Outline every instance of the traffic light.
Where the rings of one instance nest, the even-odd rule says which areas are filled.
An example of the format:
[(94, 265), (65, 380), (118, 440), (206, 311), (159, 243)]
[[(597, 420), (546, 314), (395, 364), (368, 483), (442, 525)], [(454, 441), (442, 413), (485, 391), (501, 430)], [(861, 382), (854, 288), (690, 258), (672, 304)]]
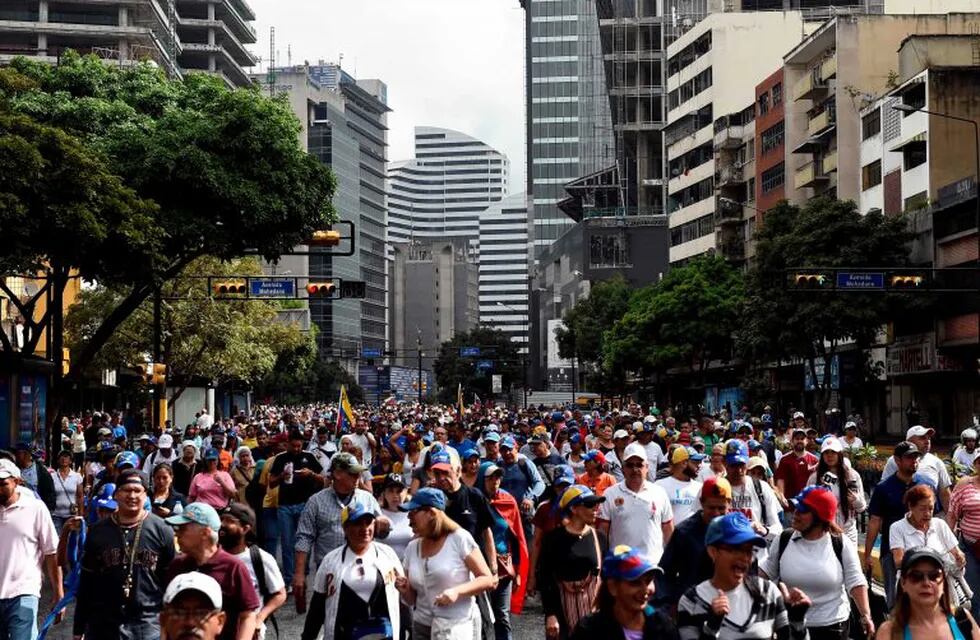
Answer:
[(826, 274), (822, 273), (804, 272), (806, 273), (797, 273), (793, 274), (792, 281), (793, 285), (797, 288), (806, 289), (823, 289), (832, 287), (832, 280)]
[(893, 273), (889, 275), (888, 282), (889, 287), (893, 289), (906, 290), (912, 290), (924, 288), (927, 282), (924, 272), (902, 272), (900, 273)]
[(341, 238), (340, 232), (333, 230), (320, 230), (314, 232), (307, 243), (308, 246), (323, 247), (330, 247), (339, 245)]
[(62, 348), (62, 376), (65, 377), (69, 375), (70, 369), (70, 348)]
[(247, 292), (247, 285), (245, 281), (240, 279), (232, 280), (216, 282), (213, 285), (213, 291), (215, 295), (244, 294)]
[(154, 385), (161, 385), (165, 384), (167, 372), (167, 365), (162, 363), (147, 363), (145, 366), (144, 380), (147, 384)]
[(328, 296), (332, 294), (336, 288), (335, 282), (309, 282), (306, 287), (307, 292), (310, 297), (319, 297)]

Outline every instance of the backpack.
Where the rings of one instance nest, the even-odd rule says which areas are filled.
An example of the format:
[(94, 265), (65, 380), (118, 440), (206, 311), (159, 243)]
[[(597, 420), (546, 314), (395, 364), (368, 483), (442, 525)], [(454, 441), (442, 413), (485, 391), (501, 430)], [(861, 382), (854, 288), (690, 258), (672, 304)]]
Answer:
[[(776, 561), (778, 567), (782, 556), (792, 537), (792, 534), (796, 531), (793, 529), (785, 529), (780, 534), (777, 551)], [(841, 566), (843, 573), (843, 564), (842, 560), (843, 540), (841, 535), (831, 534), (832, 547), (836, 558)]]
[[(764, 527), (768, 527), (768, 513), (767, 502), (763, 493), (762, 482), (759, 478), (753, 476), (752, 478), (756, 495), (760, 503), (762, 520), (762, 524)], [(781, 547), (780, 551), (782, 551)]]
[[(256, 545), (249, 546), (249, 555), (256, 577), (256, 581), (258, 585), (259, 594), (264, 605), (273, 594), (269, 591), (266, 579), (264, 563), (260, 552), (260, 548)], [(279, 630), (277, 621), (273, 613), (267, 619), (275, 630), (277, 638), (279, 635)]]
[(259, 481), (261, 477), (263, 468), (268, 461), (259, 461), (257, 464), (252, 476), (246, 486), (244, 495), (246, 502), (257, 514), (261, 514), (264, 499), (266, 492), (266, 487)]

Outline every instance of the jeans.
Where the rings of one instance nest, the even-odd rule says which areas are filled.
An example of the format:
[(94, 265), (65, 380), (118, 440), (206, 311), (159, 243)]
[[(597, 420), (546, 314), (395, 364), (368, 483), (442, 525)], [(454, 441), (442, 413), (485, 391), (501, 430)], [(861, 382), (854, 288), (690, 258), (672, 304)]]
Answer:
[(897, 570), (894, 562), (894, 558), (889, 550), (885, 550), (883, 545), (880, 550), (880, 559), (884, 582), (884, 587), (886, 602), (889, 612), (893, 609), (895, 603), (896, 589), (896, 576)]
[(85, 640), (159, 640), (160, 636), (159, 613), (146, 613), (132, 619), (128, 619), (119, 624), (108, 621), (101, 623), (90, 622), (84, 634)]
[(37, 618), (39, 603), (39, 597), (31, 595), (23, 595), (12, 598), (0, 599), (0, 640), (35, 640), (38, 634), (37, 623)]
[(960, 539), (960, 548), (966, 558), (966, 563), (964, 571), (964, 577), (969, 587), (974, 593), (971, 606), (971, 614), (977, 616), (980, 612), (980, 563), (975, 556), (971, 545)]
[(262, 508), (261, 519), (261, 539), (259, 543), (260, 547), (271, 555), (275, 557), (279, 546), (279, 533), (277, 507)]
[(501, 578), (496, 589), (488, 594), (494, 618), (495, 640), (511, 640), (512, 636), (511, 632), (510, 611), (511, 594), (513, 586), (513, 580), (509, 578)]
[[(280, 537), (282, 548), (282, 574), (286, 585), (291, 586), (295, 570), (295, 540), (299, 520), (305, 505), (304, 503), (292, 505), (279, 505), (277, 514)], [(300, 571), (306, 571), (303, 566)]]
[(849, 619), (842, 622), (832, 625), (821, 627), (808, 627), (809, 640), (848, 640), (850, 636), (850, 628)]

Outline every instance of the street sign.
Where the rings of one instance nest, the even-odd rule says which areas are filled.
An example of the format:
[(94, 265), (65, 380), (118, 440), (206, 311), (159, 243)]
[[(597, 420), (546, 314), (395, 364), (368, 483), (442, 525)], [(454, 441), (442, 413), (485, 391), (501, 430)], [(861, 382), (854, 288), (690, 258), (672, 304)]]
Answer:
[(258, 298), (269, 297), (281, 298), (282, 297), (291, 297), (295, 296), (295, 279), (286, 277), (254, 277), (249, 279), (249, 288), (250, 296)]
[(379, 348), (362, 348), (362, 358), (376, 358), (381, 357), (383, 351)]
[(342, 280), (340, 288), (340, 297), (345, 298), (362, 299), (366, 298), (366, 283), (362, 281)]
[(493, 360), (479, 360), (476, 364), (476, 369), (480, 371), (492, 371), (494, 368), (494, 364)]
[(884, 289), (885, 285), (885, 274), (881, 272), (836, 272), (836, 288), (850, 290), (873, 290)]
[(480, 357), (480, 347), (461, 347), (459, 350), (460, 357)]
[(503, 389), (502, 384), (502, 374), (493, 374), (492, 377), (492, 392), (495, 394), (501, 394)]

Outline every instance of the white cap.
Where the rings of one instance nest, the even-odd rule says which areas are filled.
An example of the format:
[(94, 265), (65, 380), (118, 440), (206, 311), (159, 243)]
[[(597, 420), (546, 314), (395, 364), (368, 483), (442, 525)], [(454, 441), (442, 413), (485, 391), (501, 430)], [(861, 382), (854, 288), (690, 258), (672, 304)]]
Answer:
[(639, 430), (643, 428), (644, 423), (640, 421), (636, 421), (632, 423), (632, 428), (635, 430)]
[(972, 439), (976, 440), (978, 438), (977, 431), (972, 428), (966, 428), (961, 434), (961, 439)]
[(765, 459), (760, 456), (750, 456), (748, 462), (746, 466), (746, 471), (752, 470), (752, 469), (760, 467), (768, 470), (769, 467)]
[(805, 419), (805, 416), (803, 412), (798, 411), (794, 413), (792, 417), (794, 420), (797, 419)]
[(656, 416), (652, 415), (647, 415), (646, 417), (645, 415), (643, 422), (646, 423), (654, 423), (658, 420)]
[(845, 425), (845, 430), (853, 428), (855, 429), (857, 428), (857, 424), (853, 421), (848, 421)]
[(12, 461), (8, 459), (0, 459), (0, 479), (15, 478), (21, 478), (21, 473), (19, 467)]
[(208, 598), (215, 609), (222, 609), (222, 596), (220, 584), (212, 577), (202, 573), (194, 571), (176, 576), (167, 587), (163, 599), (164, 604), (170, 604), (181, 593), (192, 590), (200, 592)]
[(935, 430), (931, 428), (927, 428), (921, 425), (915, 425), (907, 430), (906, 436), (906, 440), (907, 440), (913, 437), (920, 437), (933, 434), (935, 433)]
[(646, 450), (641, 444), (634, 442), (626, 447), (623, 454), (623, 462), (634, 457), (639, 457), (644, 461), (648, 461)]
[(172, 448), (174, 444), (174, 440), (172, 435), (165, 433), (160, 436), (158, 440), (158, 448), (164, 449), (168, 449)]
[(617, 439), (627, 437), (629, 437), (629, 433), (626, 430), (622, 429), (618, 429), (613, 435), (613, 439)]
[(834, 437), (827, 437), (823, 442), (820, 449), (821, 453), (828, 451), (833, 451), (839, 453), (843, 451), (842, 445), (838, 438)]

